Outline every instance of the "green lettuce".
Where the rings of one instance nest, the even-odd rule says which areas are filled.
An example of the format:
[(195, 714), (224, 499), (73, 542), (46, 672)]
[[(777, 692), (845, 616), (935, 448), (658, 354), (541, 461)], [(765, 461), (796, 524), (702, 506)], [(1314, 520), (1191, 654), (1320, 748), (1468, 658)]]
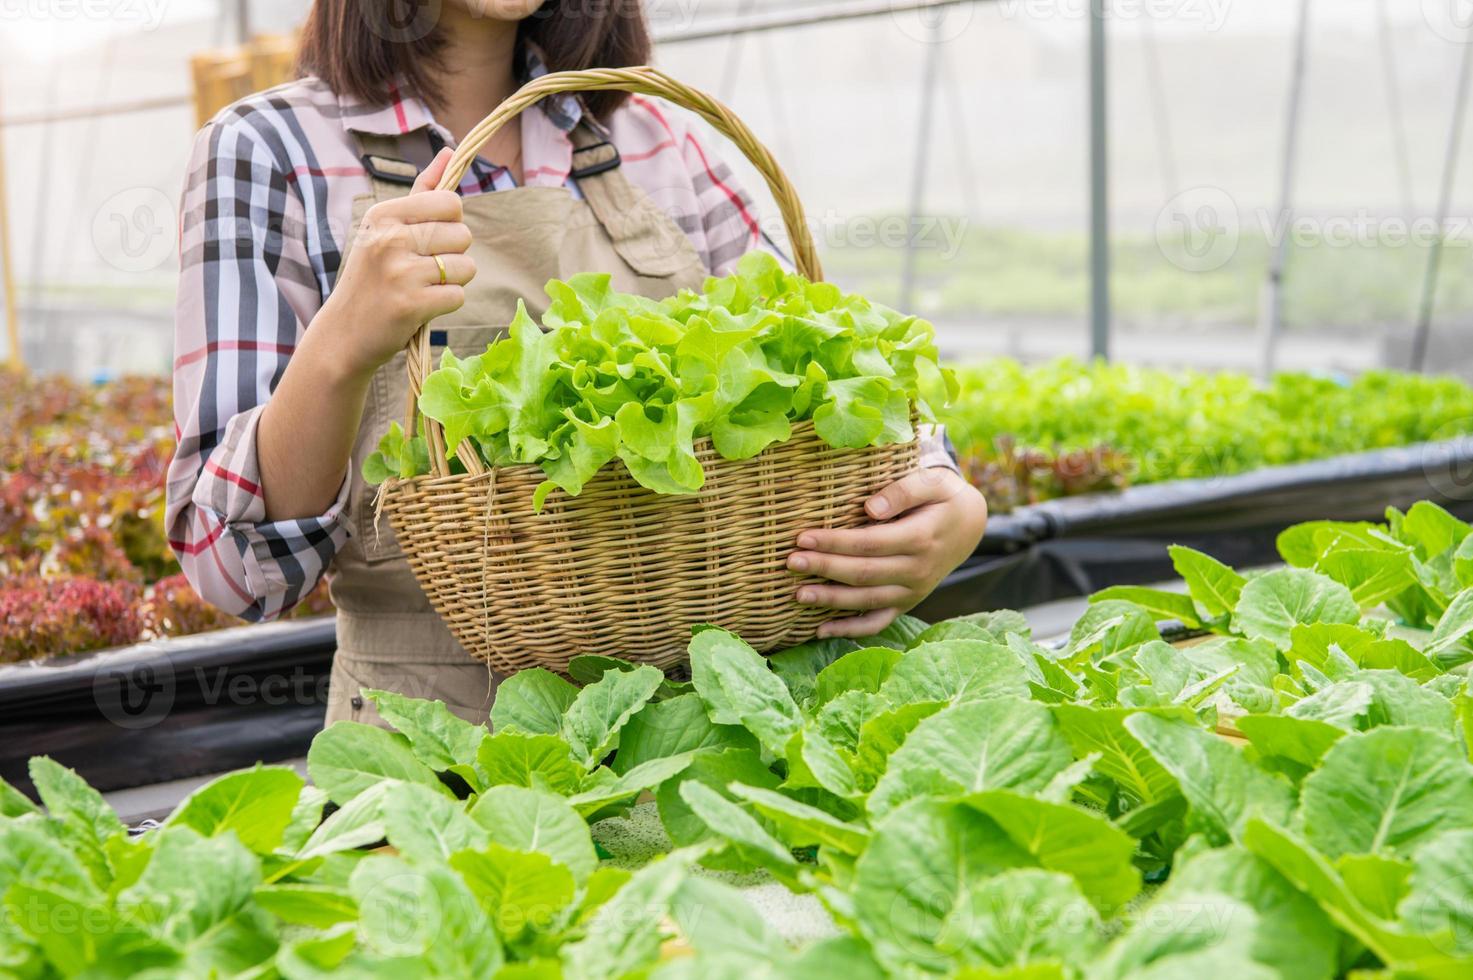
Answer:
[[(744, 256), (734, 274), (660, 301), (614, 291), (607, 274), (583, 274), (546, 284), (550, 304), (539, 326), (521, 304), (507, 334), (481, 353), (462, 358), (447, 350), (423, 386), (418, 408), (443, 426), (449, 453), (468, 442), (487, 466), (537, 464), (547, 477), (537, 494), (538, 506), (554, 488), (576, 496), (599, 469), (617, 460), (641, 486), (662, 494), (690, 494), (702, 488), (705, 473), (694, 444), (706, 437), (723, 459), (744, 460), (790, 438), (794, 422), (811, 420), (819, 438), (833, 447), (853, 449), (911, 441), (913, 411), (932, 418), (957, 393), (953, 376), (940, 366), (931, 324), (783, 270), (770, 254), (757, 252)], [(369, 482), (411, 477), (429, 471), (423, 436), (409, 438), (395, 425), (363, 467)]]
[[(1243, 575), (1193, 551), (1174, 552), (1187, 591), (1113, 590), (1101, 595), (1062, 643), (1036, 643), (1020, 615), (1000, 612), (928, 625), (908, 616), (873, 638), (811, 642), (765, 658), (732, 632), (702, 627), (691, 635), (689, 681), (610, 657), (575, 658), (567, 676), (529, 669), (500, 684), (488, 727), (463, 721), (440, 703), (368, 691), (392, 731), (344, 722), (318, 734), (308, 755), (309, 786), (291, 768), (264, 766), (222, 776), (193, 791), (160, 827), (134, 835), (79, 774), (42, 758), (29, 768), (39, 805), (0, 782), (0, 976), (402, 976), (528, 978), (954, 978), (1399, 977), (1460, 978), (1473, 975), (1473, 699), (1467, 690), (1469, 526), (1428, 504), (1374, 525), (1314, 522), (1280, 539), (1290, 570)], [(834, 935), (795, 940), (708, 871), (788, 892), (828, 915)], [(1414, 562), (1414, 580), (1387, 578), (1368, 552)], [(1165, 643), (1159, 621), (1197, 622), (1198, 642)], [(566, 302), (607, 302), (586, 289)]]

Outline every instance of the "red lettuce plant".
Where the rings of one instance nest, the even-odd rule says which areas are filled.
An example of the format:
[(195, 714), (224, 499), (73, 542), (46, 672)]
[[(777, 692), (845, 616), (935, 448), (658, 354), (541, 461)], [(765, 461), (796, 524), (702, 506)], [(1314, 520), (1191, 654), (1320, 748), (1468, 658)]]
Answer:
[(137, 642), (144, 635), (140, 610), (141, 588), (128, 581), (103, 582), (91, 579), (67, 577), (46, 579), (32, 578), (0, 590), (0, 662), (14, 662), (63, 652), (76, 653)]
[[(0, 627), (0, 660), (78, 652), (152, 637), (186, 635), (242, 622), (203, 603), (184, 579), (167, 541), (164, 524), (165, 476), (174, 444), (168, 379), (131, 377), (101, 385), (83, 385), (67, 378), (34, 376), (0, 366), (0, 532)], [(294, 616), (332, 612), (325, 588), (318, 589), (294, 610)], [(116, 613), (116, 623), (102, 621)]]
[(1035, 448), (1020, 447), (1012, 437), (1000, 436), (995, 440), (991, 452), (964, 454), (961, 459), (963, 474), (985, 495), (992, 513), (1004, 513), (1023, 506), (1058, 497), (1123, 489), (1130, 481), (1132, 463), (1129, 457), (1107, 446), (1057, 453)]

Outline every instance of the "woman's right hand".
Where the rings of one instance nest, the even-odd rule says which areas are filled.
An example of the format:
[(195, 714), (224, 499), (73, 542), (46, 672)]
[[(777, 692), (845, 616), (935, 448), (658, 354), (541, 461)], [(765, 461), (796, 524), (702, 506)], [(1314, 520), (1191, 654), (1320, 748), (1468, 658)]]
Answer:
[[(335, 285), (317, 318), (334, 324), (334, 346), (352, 373), (366, 377), (403, 348), (420, 326), (434, 318), (453, 312), (464, 304), (464, 286), (476, 273), (474, 261), (467, 253), (473, 238), (463, 219), (462, 198), (454, 191), (433, 189), (443, 175), (453, 152), (445, 147), (417, 179), (409, 196), (376, 203), (366, 212)], [(435, 255), (444, 263), (445, 279), (443, 286)]]

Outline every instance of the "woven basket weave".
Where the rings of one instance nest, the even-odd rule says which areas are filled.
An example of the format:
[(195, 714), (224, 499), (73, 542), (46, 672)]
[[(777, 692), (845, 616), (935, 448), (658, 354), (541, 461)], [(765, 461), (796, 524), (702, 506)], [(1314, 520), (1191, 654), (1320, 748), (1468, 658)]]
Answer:
[[(555, 489), (537, 515), (531, 497), (545, 477), (536, 465), (486, 468), (467, 441), (456, 452), (468, 472), (451, 475), (441, 426), (427, 419), (432, 475), (386, 483), (382, 503), (416, 577), (433, 606), (468, 652), (504, 673), (539, 665), (562, 672), (573, 656), (598, 653), (671, 668), (683, 659), (693, 625), (710, 623), (734, 631), (764, 652), (804, 641), (834, 611), (797, 605), (794, 595), (804, 580), (785, 569), (800, 530), (862, 526), (864, 499), (917, 466), (917, 443), (858, 450), (834, 450), (817, 438), (810, 423), (796, 424), (791, 439), (745, 461), (723, 460), (705, 439), (694, 447), (706, 475), (703, 490), (688, 496), (659, 495), (638, 485), (619, 462), (604, 467), (575, 498)], [(552, 93), (617, 89), (663, 97), (698, 112), (739, 147), (763, 175), (784, 217), (798, 270), (817, 282), (822, 273), (797, 195), (771, 155), (723, 105), (649, 67), (546, 74), (524, 86), (462, 140), (439, 186), (453, 189), (485, 142), (518, 113)], [(405, 429), (414, 432), (417, 397), (432, 366), (427, 323), (407, 348), (410, 400)]]

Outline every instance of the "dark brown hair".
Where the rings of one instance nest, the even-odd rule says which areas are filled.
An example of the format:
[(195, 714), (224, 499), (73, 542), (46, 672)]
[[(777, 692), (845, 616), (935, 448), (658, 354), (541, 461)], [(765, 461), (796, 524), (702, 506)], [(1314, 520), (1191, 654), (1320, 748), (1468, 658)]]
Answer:
[[(432, 74), (444, 42), (437, 23), (442, 0), (314, 0), (304, 28), (298, 62), (299, 72), (318, 76), (332, 89), (371, 104), (388, 102), (390, 84), (400, 80), (433, 104), (441, 95)], [(536, 46), (550, 71), (624, 67), (648, 62), (651, 43), (640, 0), (549, 0), (518, 25), (518, 71), (528, 43)], [(624, 92), (584, 93), (583, 101), (593, 115), (603, 120), (628, 98)]]

